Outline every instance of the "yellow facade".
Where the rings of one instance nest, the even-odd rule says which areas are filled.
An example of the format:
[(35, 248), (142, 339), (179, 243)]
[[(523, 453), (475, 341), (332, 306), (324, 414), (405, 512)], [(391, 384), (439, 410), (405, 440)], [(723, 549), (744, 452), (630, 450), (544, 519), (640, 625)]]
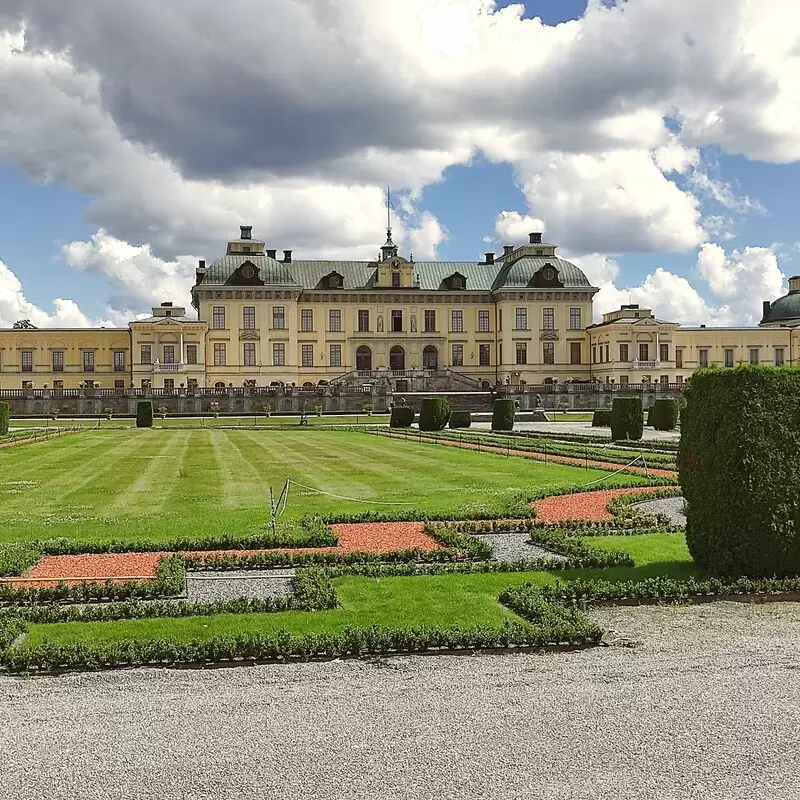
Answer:
[(226, 255), (208, 265), (200, 261), (191, 298), (197, 316), (167, 302), (153, 309), (151, 317), (131, 322), (128, 329), (0, 329), (0, 390), (53, 388), (184, 388), (283, 384), (300, 386), (334, 381), (358, 385), (384, 378), (400, 391), (420, 385), (419, 380), (442, 379), (437, 388), (465, 389), (488, 386), (576, 382), (680, 384), (700, 365), (734, 366), (740, 363), (795, 364), (800, 348), (800, 278), (791, 278), (789, 295), (765, 305), (762, 326), (750, 328), (684, 327), (654, 318), (651, 310), (630, 305), (605, 315), (601, 323), (592, 325), (592, 299), (597, 290), (576, 266), (556, 257), (556, 248), (532, 233), (528, 245), (505, 248), (500, 256), (488, 253), (482, 262), (417, 262), (399, 255), (389, 232), (376, 261), (296, 261), (287, 250), (281, 259), (243, 225), (240, 237), (227, 243)]

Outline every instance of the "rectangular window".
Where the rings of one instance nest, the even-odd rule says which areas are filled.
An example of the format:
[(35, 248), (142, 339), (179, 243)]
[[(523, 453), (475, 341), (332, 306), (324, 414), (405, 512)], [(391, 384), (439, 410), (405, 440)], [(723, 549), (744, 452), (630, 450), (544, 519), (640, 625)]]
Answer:
[(610, 361), (610, 345), (606, 343), (605, 348), (605, 361), (608, 362)]
[(152, 364), (152, 350), (151, 345), (145, 344), (140, 346), (140, 360), (141, 364)]
[(669, 345), (663, 343), (659, 345), (659, 355), (660, 361), (669, 361)]
[(700, 367), (708, 367), (708, 349), (698, 349), (698, 359)]
[(676, 384), (678, 385), (682, 385), (684, 380), (682, 375), (677, 375), (675, 379)]
[(197, 345), (193, 344), (188, 344), (185, 346), (186, 354), (186, 364), (197, 364)]
[(256, 327), (256, 308), (251, 306), (247, 306), (243, 308), (243, 329), (248, 330), (254, 330)]
[(95, 369), (95, 352), (90, 350), (82, 351), (83, 372), (93, 372)]
[(334, 332), (341, 332), (342, 328), (341, 321), (341, 309), (329, 309), (329, 331)]
[(334, 367), (342, 367), (342, 348), (341, 344), (330, 344), (330, 353), (329, 366)]
[(619, 344), (619, 360), (622, 362), (629, 362), (629, 344)]
[(498, 329), (501, 333), (503, 329), (503, 322), (502, 309), (498, 309)]
[(170, 392), (174, 391), (174, 379), (170, 378), (164, 378), (164, 387), (165, 391)]
[(436, 310), (424, 310), (424, 332), (436, 332)]
[(621, 375), (619, 379), (620, 385), (625, 386), (627, 386), (629, 382), (629, 379), (627, 375)]
[(582, 364), (581, 342), (570, 342), (570, 364)]
[(527, 322), (527, 308), (515, 308), (515, 330), (527, 330), (528, 327)]
[(125, 380), (123, 379), (115, 379), (114, 384), (114, 388), (117, 389), (124, 389), (125, 387)]
[(272, 308), (272, 328), (275, 330), (286, 330), (285, 313), (285, 307), (281, 306), (276, 306)]
[(649, 345), (646, 343), (640, 343), (638, 350), (638, 361), (649, 361)]
[[(592, 346), (592, 363), (597, 363), (597, 350), (596, 346)], [(602, 355), (602, 347), (600, 351), (601, 357)]]
[(478, 332), (490, 332), (490, 316), (488, 310), (478, 310)]
[(218, 306), (214, 306), (212, 312), (212, 329), (222, 330), (226, 328), (225, 319), (225, 307)]
[(570, 308), (570, 315), (569, 317), (570, 321), (569, 328), (572, 330), (579, 330), (582, 328), (581, 321), (581, 308)]
[(53, 372), (59, 372), (64, 371), (64, 351), (53, 351), (52, 356), (52, 368)]
[(403, 314), (402, 310), (391, 310), (391, 332), (403, 332)]
[(675, 357), (676, 367), (681, 368), (683, 367), (683, 348), (676, 348)]
[(401, 276), (399, 272), (396, 272), (391, 274), (391, 286), (394, 288), (400, 288), (401, 284)]
[(33, 372), (33, 350), (22, 350), (21, 353), (21, 370), (24, 372)]
[(667, 375), (661, 375), (660, 378), (660, 382), (662, 386), (667, 386), (669, 383), (669, 376)]
[(215, 342), (213, 346), (213, 360), (214, 366), (226, 366), (226, 343)]
[(163, 363), (168, 364), (175, 364), (175, 349), (174, 345), (164, 345), (163, 350)]
[(369, 310), (358, 310), (358, 332), (368, 332), (370, 328), (369, 327)]
[(114, 371), (121, 372), (125, 371), (126, 367), (126, 360), (124, 351), (114, 351), (113, 356), (113, 365)]
[(726, 348), (724, 351), (724, 367), (734, 367), (734, 351), (730, 348)]
[(313, 315), (313, 309), (301, 309), (301, 331), (306, 332), (311, 332), (314, 330)]
[(301, 345), (301, 366), (306, 367), (312, 367), (314, 362), (313, 355), (313, 345)]
[(555, 362), (555, 347), (554, 342), (543, 342), (543, 364), (549, 365), (553, 365)]
[(490, 344), (479, 344), (479, 365), (484, 367), (486, 366), (490, 366)]
[(243, 345), (243, 365), (251, 367), (256, 365), (256, 347), (255, 342), (245, 342)]
[(759, 363), (759, 348), (750, 348), (749, 355), (750, 364), (754, 365)]
[(463, 311), (459, 310), (452, 310), (451, 313), (451, 332), (463, 332)]
[(63, 390), (63, 380), (54, 380), (53, 383), (53, 389), (56, 390)]
[(190, 392), (198, 388), (198, 379), (194, 378), (189, 378), (187, 381), (187, 388)]
[(281, 342), (273, 343), (272, 350), (273, 356), (272, 361), (274, 366), (285, 366), (285, 344)]
[(542, 328), (546, 330), (552, 330), (555, 328), (554, 319), (554, 308), (543, 308), (542, 315)]
[(463, 344), (452, 344), (452, 351), (451, 366), (456, 367), (463, 367), (464, 351)]
[(527, 343), (523, 342), (516, 342), (516, 356), (515, 363), (518, 365), (522, 365), (527, 364)]
[(775, 348), (774, 353), (774, 362), (775, 366), (783, 366), (785, 362), (784, 359), (784, 348), (780, 347), (781, 348)]

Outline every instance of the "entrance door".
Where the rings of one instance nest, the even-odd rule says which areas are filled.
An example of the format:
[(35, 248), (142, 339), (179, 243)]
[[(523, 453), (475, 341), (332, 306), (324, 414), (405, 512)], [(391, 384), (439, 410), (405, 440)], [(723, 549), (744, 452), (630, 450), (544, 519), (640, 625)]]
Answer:
[(436, 347), (428, 344), (423, 350), (422, 358), (423, 369), (438, 370), (438, 351)]
[(365, 345), (357, 347), (356, 354), (356, 371), (372, 371), (372, 358), (371, 349)]

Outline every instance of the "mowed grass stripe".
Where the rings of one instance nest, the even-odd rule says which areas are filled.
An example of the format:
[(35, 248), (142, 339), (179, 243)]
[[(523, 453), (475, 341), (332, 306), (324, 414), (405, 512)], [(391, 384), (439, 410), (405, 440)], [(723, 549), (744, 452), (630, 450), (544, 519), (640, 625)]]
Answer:
[[(169, 505), (172, 509), (187, 510), (204, 503), (212, 503), (218, 507), (222, 491), (222, 478), (218, 463), (214, 456), (210, 432), (205, 430), (192, 430), (188, 432), (188, 445), (177, 468), (179, 478), (171, 487), (169, 494)], [(173, 432), (162, 431), (158, 435), (169, 435)]]

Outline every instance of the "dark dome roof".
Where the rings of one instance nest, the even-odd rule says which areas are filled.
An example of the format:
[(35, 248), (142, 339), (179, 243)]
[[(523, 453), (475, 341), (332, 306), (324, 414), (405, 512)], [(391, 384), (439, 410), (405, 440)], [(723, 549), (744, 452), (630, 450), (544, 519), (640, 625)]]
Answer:
[(769, 323), (791, 321), (800, 321), (800, 291), (792, 291), (789, 293), (779, 298), (773, 302), (762, 320), (762, 324)]

